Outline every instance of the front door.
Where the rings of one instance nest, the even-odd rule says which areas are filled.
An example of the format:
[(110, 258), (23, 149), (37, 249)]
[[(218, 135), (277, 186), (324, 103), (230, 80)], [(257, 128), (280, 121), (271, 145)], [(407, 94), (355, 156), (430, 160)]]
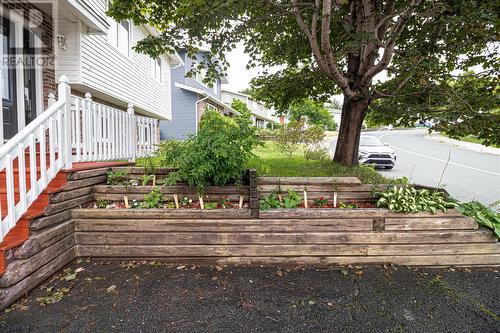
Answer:
[(1, 27), (1, 39), (0, 46), (2, 58), (1, 66), (2, 66), (1, 76), (2, 84), (2, 107), (3, 119), (4, 139), (10, 139), (18, 132), (17, 109), (16, 86), (16, 74), (15, 67), (6, 63), (15, 52), (14, 37), (14, 25), (8, 20), (4, 18), (0, 18), (2, 22)]
[(23, 52), (25, 60), (24, 73), (24, 96), (25, 118), (25, 125), (28, 125), (31, 121), (35, 119), (37, 115), (36, 108), (36, 82), (35, 59), (35, 35), (30, 31), (24, 28), (23, 33), (24, 33), (23, 40)]

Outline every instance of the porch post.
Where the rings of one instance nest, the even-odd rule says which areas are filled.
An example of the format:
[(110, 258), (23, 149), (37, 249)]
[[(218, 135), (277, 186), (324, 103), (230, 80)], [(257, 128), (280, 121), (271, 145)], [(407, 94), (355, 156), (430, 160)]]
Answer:
[(69, 85), (69, 80), (67, 76), (63, 75), (59, 80), (58, 91), (58, 97), (60, 101), (64, 101), (63, 112), (63, 131), (64, 144), (60, 148), (62, 151), (62, 156), (64, 164), (65, 169), (72, 169), (72, 151), (71, 128), (71, 89)]
[(137, 141), (137, 127), (135, 113), (133, 104), (128, 104), (127, 112), (129, 115), (130, 119), (129, 123), (131, 126), (130, 130), (128, 134), (130, 136), (129, 140), (130, 144), (130, 148), (131, 156), (128, 161), (134, 164), (136, 159)]

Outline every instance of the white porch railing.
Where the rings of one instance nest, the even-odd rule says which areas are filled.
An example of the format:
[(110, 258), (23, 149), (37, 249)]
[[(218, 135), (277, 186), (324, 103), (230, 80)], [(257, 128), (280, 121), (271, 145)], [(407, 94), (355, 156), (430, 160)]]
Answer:
[(94, 102), (88, 93), (85, 98), (72, 96), (67, 77), (63, 76), (59, 81), (57, 101), (51, 96), (48, 109), (42, 113), (0, 148), (0, 227), (0, 243), (57, 174), (61, 169), (71, 169), (74, 162), (125, 160), (134, 161), (136, 157), (148, 156), (156, 150), (159, 143), (159, 125), (157, 119), (134, 115), (133, 105), (129, 105), (127, 113), (122, 111)]

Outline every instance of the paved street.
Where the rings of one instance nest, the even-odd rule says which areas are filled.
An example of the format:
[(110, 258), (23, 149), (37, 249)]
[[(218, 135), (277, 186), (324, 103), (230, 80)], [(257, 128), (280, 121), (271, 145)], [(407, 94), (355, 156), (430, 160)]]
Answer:
[[(452, 145), (429, 140), (424, 137), (427, 132), (426, 128), (415, 130), (401, 130), (365, 132), (364, 135), (377, 135), (383, 142), (388, 144), (397, 151), (397, 162), (393, 170), (379, 170), (385, 176), (397, 178), (404, 176), (410, 177), (412, 182), (436, 187), (450, 155), (450, 161), (445, 171), (442, 183), (450, 194), (461, 201), (477, 200), (485, 204), (489, 204), (500, 199), (500, 156), (475, 152), (456, 147)], [(330, 149), (334, 151), (336, 141), (330, 143)]]

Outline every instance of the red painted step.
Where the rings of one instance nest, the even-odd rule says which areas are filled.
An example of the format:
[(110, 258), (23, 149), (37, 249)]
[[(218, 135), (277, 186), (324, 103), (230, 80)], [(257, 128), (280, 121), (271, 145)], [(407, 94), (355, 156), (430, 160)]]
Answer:
[[(42, 216), (49, 202), (50, 194), (60, 191), (67, 181), (67, 173), (72, 172), (110, 167), (130, 165), (128, 162), (83, 162), (81, 163), (74, 163), (72, 169), (59, 172), (53, 180), (48, 185), (48, 186), (29, 208), (16, 225), (6, 236), (0, 244), (0, 277), (6, 270), (5, 252), (21, 245), (29, 238), (29, 224), (32, 219)], [(0, 202), (2, 209), (2, 220), (6, 215), (5, 169), (0, 172)], [(19, 185), (18, 173), (14, 176), (15, 192), (16, 203), (20, 195), (18, 193)], [(27, 187), (29, 190), (29, 182), (27, 179)], [(14, 166), (17, 167), (17, 160)]]

